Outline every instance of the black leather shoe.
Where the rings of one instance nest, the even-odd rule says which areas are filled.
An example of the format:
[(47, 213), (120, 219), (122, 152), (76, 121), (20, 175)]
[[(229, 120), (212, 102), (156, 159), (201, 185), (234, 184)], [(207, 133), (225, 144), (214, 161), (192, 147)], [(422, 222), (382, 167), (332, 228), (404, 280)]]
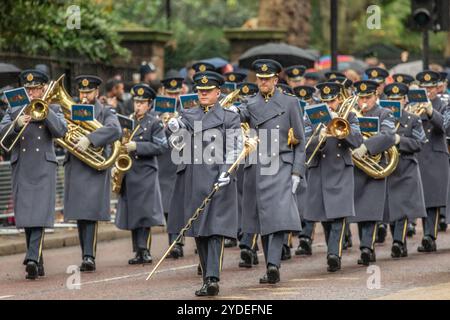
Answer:
[(407, 250), (405, 245), (398, 242), (394, 242), (391, 249), (391, 256), (392, 258), (396, 258), (407, 257)]
[(259, 279), (259, 283), (262, 284), (267, 284), (268, 282), (267, 274), (265, 274)]
[(435, 252), (436, 250), (436, 242), (429, 236), (424, 236), (422, 240), (422, 245), (418, 247), (418, 252)]
[(141, 264), (142, 264), (142, 259), (141, 252), (139, 251), (137, 251), (135, 257), (129, 260), (128, 259), (128, 264), (132, 265)]
[(203, 275), (201, 266), (202, 265), (198, 264), (197, 271), (197, 275), (201, 275), (199, 276)]
[(44, 277), (45, 275), (44, 265), (43, 264), (39, 264), (38, 267), (38, 276), (40, 277)]
[(235, 239), (230, 239), (228, 238), (224, 240), (224, 247), (227, 248), (236, 247), (237, 245), (237, 240)]
[(341, 269), (341, 261), (339, 257), (335, 255), (331, 254), (327, 256), (327, 266), (328, 264), (327, 271), (330, 272), (335, 272)]
[(184, 256), (183, 249), (182, 245), (176, 244), (172, 249), (170, 253), (170, 257), (174, 258), (172, 259), (177, 259)]
[(447, 228), (446, 217), (444, 216), (440, 216), (439, 221), (439, 231), (444, 232), (448, 229)]
[(152, 263), (152, 258), (150, 253), (149, 250), (145, 250), (141, 252), (142, 260), (142, 264), (148, 264)]
[(407, 227), (407, 231), (406, 233), (407, 237), (413, 237), (416, 233), (415, 225), (412, 223), (408, 223)]
[(283, 245), (282, 250), (281, 260), (283, 261), (291, 259), (291, 251), (289, 247), (290, 246)]
[(377, 230), (376, 243), (384, 243), (387, 233), (387, 229), (385, 225), (384, 224), (380, 224)]
[(251, 268), (253, 265), (253, 259), (254, 255), (252, 251), (250, 249), (244, 248), (243, 247), (240, 254), (241, 260), (239, 263), (239, 267), (246, 268)]
[(267, 273), (266, 271), (267, 276), (267, 280), (269, 284), (275, 284), (279, 282), (280, 280), (280, 276), (279, 269), (277, 266), (268, 264), (270, 265), (267, 268)]
[(33, 280), (37, 279), (38, 277), (38, 264), (34, 261), (28, 261), (26, 265), (26, 273), (27, 271), (26, 279)]
[(312, 240), (308, 238), (304, 237), (300, 237), (302, 238), (299, 238), (299, 245), (296, 251), (295, 250), (295, 255), (312, 255)]
[(195, 293), (196, 296), (214, 296), (218, 295), (219, 291), (219, 285), (216, 279), (214, 279), (208, 278), (204, 284), (202, 285), (201, 289), (197, 290)]
[(257, 251), (255, 250), (252, 251), (253, 255), (253, 265), (258, 265), (259, 263), (258, 254), (257, 256)]
[(96, 269), (95, 259), (89, 256), (85, 256), (81, 264), (80, 269), (81, 272), (94, 272)]
[(375, 262), (374, 253), (368, 248), (362, 248), (361, 251), (361, 257), (358, 261), (358, 264), (367, 266), (371, 263), (369, 262)]

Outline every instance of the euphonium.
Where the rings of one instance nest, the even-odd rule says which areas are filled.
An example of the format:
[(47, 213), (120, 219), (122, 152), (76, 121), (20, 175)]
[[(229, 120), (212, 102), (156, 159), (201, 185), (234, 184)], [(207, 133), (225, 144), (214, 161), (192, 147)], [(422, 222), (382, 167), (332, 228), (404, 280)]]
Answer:
[(62, 75), (57, 81), (53, 81), (50, 85), (52, 89), (51, 93), (49, 96), (50, 101), (57, 103), (61, 106), (65, 119), (68, 125), (68, 130), (64, 137), (56, 139), (57, 144), (64, 148), (80, 160), (89, 166), (97, 170), (105, 170), (113, 165), (119, 155), (120, 149), (120, 141), (115, 141), (112, 145), (111, 154), (108, 159), (103, 156), (104, 147), (96, 148), (90, 145), (86, 151), (82, 152), (75, 149), (75, 146), (79, 139), (104, 126), (98, 120), (88, 121), (73, 121), (71, 118), (71, 107), (75, 103), (65, 89), (63, 85), (64, 75)]
[(114, 166), (115, 170), (113, 171), (112, 178), (112, 191), (117, 194), (121, 193), (120, 192), (124, 175), (127, 171), (131, 169), (132, 164), (132, 160), (127, 151), (125, 145), (132, 140), (137, 131), (141, 127), (138, 124), (131, 134), (129, 130), (125, 128), (123, 131), (123, 135), (120, 149), (120, 153), (115, 162)]
[[(352, 156), (353, 161), (356, 166), (365, 173), (369, 176), (375, 179), (382, 179), (388, 176), (394, 172), (398, 164), (399, 160), (399, 153), (395, 145), (382, 153), (371, 155), (367, 154), (360, 159), (354, 156)], [(374, 134), (365, 132), (362, 134), (364, 140), (370, 138)], [(388, 162), (383, 166), (383, 153)], [(354, 111), (359, 117), (362, 114), (356, 109)]]
[(41, 121), (47, 118), (49, 110), (49, 99), (51, 98), (50, 94), (52, 93), (52, 86), (49, 86), (41, 99), (38, 98), (31, 100), (30, 104), (24, 107), (19, 114), (11, 124), (10, 126), (3, 136), (0, 141), (0, 145), (4, 148), (6, 152), (10, 152), (14, 147), (17, 143), (30, 122), (22, 127), (18, 134), (16, 136), (13, 141), (11, 141), (9, 145), (7, 141), (9, 135), (16, 125), (18, 120), (20, 116), (25, 115), (31, 116), (32, 121)]

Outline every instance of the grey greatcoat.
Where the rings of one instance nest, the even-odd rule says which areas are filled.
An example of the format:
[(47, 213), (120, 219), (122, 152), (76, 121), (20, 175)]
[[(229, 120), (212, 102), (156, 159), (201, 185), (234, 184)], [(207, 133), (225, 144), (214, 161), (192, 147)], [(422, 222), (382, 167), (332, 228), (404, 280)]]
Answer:
[(397, 132), (400, 136), (400, 142), (398, 145), (400, 156), (399, 162), (395, 171), (387, 177), (387, 191), (386, 210), (384, 218), (384, 222), (393, 222), (402, 219), (406, 217), (412, 220), (418, 218), (425, 217), (426, 213), (422, 182), (417, 158), (417, 154), (426, 142), (426, 137), (423, 129), (422, 122), (419, 117), (410, 113), (403, 111), (399, 121), (400, 125)]
[[(214, 107), (206, 113), (199, 107), (184, 110), (181, 114), (181, 120), (186, 127), (187, 133), (187, 143), (183, 150), (183, 162), (178, 165), (176, 181), (168, 217), (168, 233), (179, 233), (212, 189), (220, 174), (228, 169), (233, 160), (225, 161), (232, 158), (235, 152), (240, 152), (239, 148), (242, 148), (242, 141), (237, 143), (237, 139), (227, 138), (226, 129), (236, 129), (240, 136), (240, 123), (238, 115), (228, 110), (224, 109), (217, 102)], [(185, 235), (191, 237), (203, 237), (215, 235), (219, 235), (236, 239), (237, 221), (237, 200), (236, 179), (233, 175), (230, 184), (219, 189), (200, 216), (193, 224), (191, 229)], [(208, 158), (207, 154), (215, 155), (214, 159)], [(215, 140), (219, 142), (221, 139), (223, 143), (211, 143)]]
[[(54, 223), (57, 161), (54, 148), (53, 139), (63, 137), (67, 129), (65, 120), (59, 105), (50, 105), (48, 115), (45, 120), (37, 122), (30, 122), (12, 151), (11, 157), (12, 175), (12, 191), (16, 224), (17, 228), (30, 227), (53, 227)], [(21, 108), (13, 112), (9, 109), (0, 124), (1, 138), (3, 136), (19, 113)], [(10, 142), (17, 137), (19, 130), (13, 130), (6, 140)]]
[(441, 207), (445, 207), (447, 200), (447, 193), (449, 173), (449, 169), (448, 150), (445, 135), (445, 130), (450, 118), (449, 109), (439, 98), (435, 98), (432, 102), (433, 108), (433, 112), (431, 118), (424, 113), (421, 118), (428, 141), (418, 154), (419, 165), (421, 174), (425, 199), (425, 204), (426, 208)]
[[(255, 129), (260, 141), (258, 149), (247, 161), (244, 167), (244, 183), (242, 203), (243, 212), (242, 223), (242, 231), (246, 233), (254, 233), (266, 235), (280, 231), (301, 231), (301, 225), (297, 203), (297, 196), (292, 193), (292, 175), (295, 174), (305, 178), (305, 143), (303, 122), (298, 110), (299, 106), (296, 97), (290, 96), (275, 90), (273, 97), (266, 103), (261, 94), (256, 94), (240, 107), (241, 122), (248, 122), (251, 128)], [(288, 130), (293, 127), (295, 137), (300, 142), (293, 147), (288, 146)]]
[(141, 126), (136, 132), (132, 140), (136, 142), (136, 151), (131, 152), (130, 156), (133, 160), (131, 169), (127, 171), (124, 177), (119, 198), (115, 224), (118, 228), (128, 230), (164, 225), (164, 220), (162, 203), (158, 177), (158, 168), (156, 156), (161, 154), (168, 148), (167, 140), (162, 122), (157, 118), (147, 113), (141, 120), (135, 123)]
[[(105, 221), (110, 221), (110, 169), (99, 171), (92, 168), (68, 152), (65, 159), (65, 180), (64, 213), (65, 221), (76, 220)], [(94, 147), (106, 147), (121, 137), (121, 129), (120, 124), (116, 115), (112, 109), (105, 107), (98, 101), (96, 101), (94, 110), (96, 119), (104, 126), (87, 135), (88, 138)], [(104, 156), (108, 156), (105, 149)]]
[[(386, 179), (374, 179), (355, 166), (354, 170), (355, 180), (355, 217), (349, 219), (349, 222), (376, 221), (382, 221), (384, 213), (386, 197)], [(369, 117), (379, 117), (380, 129), (378, 133), (364, 140), (369, 155), (374, 155), (386, 150), (395, 144), (395, 119), (391, 110), (376, 105), (365, 113), (364, 116)], [(385, 161), (384, 156), (381, 161)]]
[[(170, 208), (170, 203), (172, 196), (174, 188), (175, 183), (177, 166), (172, 160), (171, 155), (173, 151), (169, 148), (164, 151), (157, 157), (158, 163), (158, 174), (163, 206), (164, 213), (168, 213)], [(177, 112), (181, 112), (179, 101), (177, 104)], [(170, 133), (166, 132), (167, 138), (169, 137)], [(157, 114), (154, 110), (152, 113)]]
[[(351, 217), (355, 215), (354, 202), (354, 182), (353, 163), (351, 154), (351, 150), (360, 146), (363, 140), (360, 130), (357, 117), (351, 112), (348, 116), (351, 130), (349, 135), (343, 139), (339, 139), (332, 137), (327, 138), (324, 144), (311, 161), (308, 170), (308, 185), (306, 195), (306, 205), (304, 218), (311, 221), (322, 222), (342, 218)], [(307, 158), (309, 158), (318, 144), (319, 138), (316, 134), (307, 149)], [(306, 122), (306, 135), (308, 139), (314, 132), (317, 126), (313, 126), (308, 119)]]

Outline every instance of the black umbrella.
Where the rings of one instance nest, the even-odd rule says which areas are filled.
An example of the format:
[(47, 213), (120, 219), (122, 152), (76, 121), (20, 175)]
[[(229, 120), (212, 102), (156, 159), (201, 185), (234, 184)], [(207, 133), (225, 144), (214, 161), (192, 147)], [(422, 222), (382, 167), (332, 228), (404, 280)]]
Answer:
[(20, 74), (21, 70), (22, 69), (17, 68), (15, 65), (7, 63), (0, 63), (0, 87), (3, 87), (9, 85), (17, 84), (18, 80), (18, 75)]
[(283, 43), (270, 43), (252, 48), (243, 53), (239, 59), (239, 67), (250, 69), (253, 62), (258, 59), (272, 59), (277, 61), (284, 67), (288, 67), (294, 65), (303, 65), (309, 68), (313, 68), (316, 58), (311, 52), (294, 46)]

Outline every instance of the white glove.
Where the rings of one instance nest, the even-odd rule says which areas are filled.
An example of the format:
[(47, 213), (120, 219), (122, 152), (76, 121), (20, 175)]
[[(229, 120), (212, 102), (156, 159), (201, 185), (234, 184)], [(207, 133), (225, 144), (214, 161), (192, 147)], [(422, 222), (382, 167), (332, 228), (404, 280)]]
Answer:
[(400, 142), (400, 135), (399, 134), (395, 134), (395, 143), (397, 146)]
[(221, 187), (228, 185), (231, 181), (230, 175), (226, 172), (222, 172), (219, 177), (218, 182), (218, 186)]
[(125, 147), (128, 153), (135, 151), (137, 148), (136, 142), (132, 141), (125, 144)]
[(353, 156), (355, 156), (357, 158), (361, 159), (367, 152), (368, 151), (366, 146), (364, 145), (366, 144), (361, 144), (361, 146), (357, 148), (352, 151)]
[(319, 140), (322, 140), (323, 138), (327, 138), (329, 135), (327, 131), (327, 128), (325, 127), (321, 129), (319, 133)]
[(90, 144), (90, 143), (89, 139), (85, 136), (81, 137), (75, 146), (75, 149), (79, 151), (80, 152), (85, 152), (88, 148)]
[(168, 129), (173, 133), (179, 132), (180, 126), (178, 119), (174, 118), (173, 118), (168, 121)]
[(16, 125), (19, 129), (26, 125), (31, 119), (32, 118), (28, 115), (22, 114), (17, 120)]
[(339, 116), (338, 115), (336, 112), (332, 111), (330, 111), (331, 118), (333, 119)]
[(111, 170), (111, 177), (114, 177), (115, 173), (116, 175), (117, 169), (114, 165)]
[(239, 114), (239, 110), (236, 106), (232, 105), (228, 108), (228, 109), (233, 112)]
[(426, 112), (429, 117), (431, 117), (431, 116), (433, 112), (433, 107), (431, 102), (430, 102), (426, 104), (425, 107)]
[(300, 176), (296, 175), (292, 175), (291, 177), (292, 183), (292, 193), (295, 194), (299, 184), (300, 184)]

